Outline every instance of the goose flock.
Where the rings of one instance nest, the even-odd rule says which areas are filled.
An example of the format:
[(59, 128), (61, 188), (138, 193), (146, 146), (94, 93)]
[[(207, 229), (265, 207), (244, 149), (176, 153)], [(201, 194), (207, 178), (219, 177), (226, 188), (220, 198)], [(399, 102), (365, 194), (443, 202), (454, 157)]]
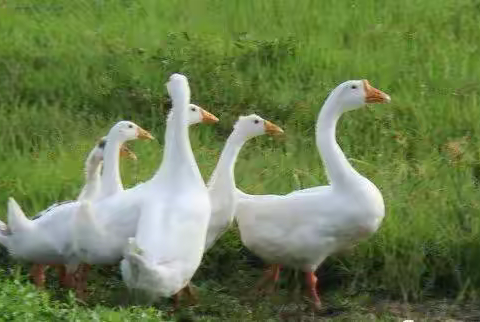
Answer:
[(136, 158), (123, 144), (130, 140), (154, 138), (149, 132), (131, 121), (120, 121), (94, 146), (85, 163), (85, 184), (77, 199), (54, 204), (30, 219), (25, 214), (13, 198), (8, 199), (7, 224), (0, 221), (0, 244), (6, 248), (11, 256), (32, 263), (31, 275), (38, 288), (45, 284), (44, 268), (48, 265), (55, 267), (62, 285), (75, 289), (79, 297), (84, 297), (88, 271), (91, 265), (120, 265), (122, 278), (128, 290), (145, 294), (153, 301), (161, 297), (174, 297), (176, 307), (182, 293), (195, 299), (190, 280), (201, 263), (203, 255), (230, 226), (236, 219), (243, 245), (270, 265), (258, 285), (259, 288), (271, 288), (279, 278), (281, 266), (298, 269), (304, 273), (310, 302), (316, 310), (322, 306), (317, 292), (315, 271), (329, 255), (351, 246), (375, 233), (381, 224), (385, 211), (382, 195), (375, 185), (352, 167), (336, 141), (336, 123), (344, 112), (360, 108), (368, 103), (389, 103), (390, 96), (371, 86), (367, 80), (350, 80), (340, 84), (330, 93), (318, 115), (315, 134), (316, 144), (325, 167), (329, 185), (299, 190), (283, 195), (250, 195), (242, 192), (235, 185), (234, 168), (237, 157), (244, 143), (253, 137), (265, 134), (274, 135), (284, 133), (281, 128), (257, 115), (240, 116), (226, 142), (216, 167), (207, 184), (203, 180), (192, 151), (188, 134), (188, 126), (199, 123), (216, 123), (218, 118), (196, 105), (190, 103), (190, 90), (187, 78), (180, 74), (172, 74), (166, 85), (173, 104), (167, 119), (162, 162), (152, 178), (129, 189), (123, 189), (118, 162), (121, 156)]

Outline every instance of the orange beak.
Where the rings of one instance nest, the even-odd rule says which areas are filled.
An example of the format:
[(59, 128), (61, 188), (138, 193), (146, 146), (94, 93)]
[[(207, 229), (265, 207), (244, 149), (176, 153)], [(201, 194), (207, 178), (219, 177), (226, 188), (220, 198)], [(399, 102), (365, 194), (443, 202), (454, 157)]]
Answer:
[(135, 161), (137, 160), (137, 157), (134, 152), (132, 152), (129, 148), (124, 145), (122, 145), (120, 149), (120, 155), (121, 157), (125, 157)]
[(390, 96), (383, 92), (371, 86), (367, 80), (363, 80), (363, 81), (366, 97), (365, 99), (366, 103), (389, 103), (391, 100)]
[(137, 130), (137, 138), (140, 139), (146, 139), (153, 140), (154, 138), (149, 132), (145, 130), (140, 127), (138, 127)]
[(280, 127), (269, 121), (265, 120), (264, 123), (265, 132), (270, 135), (279, 135), (284, 133), (284, 132)]
[(202, 121), (204, 123), (209, 124), (213, 124), (218, 122), (219, 120), (216, 116), (203, 109), (201, 109)]

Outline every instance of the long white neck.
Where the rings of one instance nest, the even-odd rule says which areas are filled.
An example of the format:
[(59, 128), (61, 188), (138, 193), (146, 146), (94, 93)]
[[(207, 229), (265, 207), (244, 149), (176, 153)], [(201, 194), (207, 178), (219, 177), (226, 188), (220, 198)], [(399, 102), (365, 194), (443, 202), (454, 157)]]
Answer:
[(162, 162), (154, 178), (164, 177), (166, 175), (170, 175), (178, 177), (186, 175), (203, 181), (192, 151), (188, 133), (188, 127), (187, 110), (189, 103), (189, 96), (173, 98), (173, 104), (172, 109), (167, 118), (165, 136), (165, 141)]
[(338, 105), (337, 97), (334, 92), (332, 92), (323, 106), (319, 114), (316, 126), (316, 144), (326, 169), (327, 176), (331, 185), (335, 186), (344, 184), (353, 178), (357, 178), (360, 176), (356, 170), (351, 166), (336, 140), (336, 126), (341, 114), (341, 112), (337, 105)]
[(100, 177), (102, 161), (99, 159), (93, 157), (93, 150), (87, 159), (85, 169), (85, 184), (81, 192), (77, 198), (77, 200), (93, 200), (97, 195), (100, 189)]
[(215, 190), (220, 189), (226, 192), (235, 192), (235, 185), (234, 168), (239, 152), (246, 141), (245, 137), (241, 136), (237, 133), (233, 131), (228, 138), (220, 156), (218, 163), (210, 178), (208, 185), (209, 190)]
[(164, 156), (169, 154), (170, 156), (171, 152), (167, 152), (167, 149), (171, 149), (173, 145), (171, 144), (167, 144), (167, 142), (171, 142), (173, 140), (175, 127), (173, 123), (173, 108), (172, 108), (167, 115), (166, 126), (164, 141), (164, 148), (163, 152)]
[(107, 137), (107, 142), (105, 147), (103, 171), (101, 177), (101, 191), (100, 198), (104, 198), (112, 195), (116, 193), (124, 190), (123, 185), (121, 180), (119, 164), (119, 157), (120, 149), (122, 142), (115, 133), (109, 133)]

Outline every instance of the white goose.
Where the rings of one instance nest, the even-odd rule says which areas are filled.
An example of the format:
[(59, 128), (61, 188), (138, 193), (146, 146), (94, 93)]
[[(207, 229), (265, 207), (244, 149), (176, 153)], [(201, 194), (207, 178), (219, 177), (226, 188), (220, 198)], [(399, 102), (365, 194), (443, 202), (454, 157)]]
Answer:
[(254, 114), (247, 116), (240, 116), (238, 120), (234, 125), (234, 129), (228, 138), (220, 156), (219, 160), (215, 169), (209, 180), (208, 187), (212, 211), (207, 234), (205, 249), (206, 252), (214, 243), (227, 229), (233, 221), (233, 216), (237, 201), (236, 187), (235, 183), (234, 170), (236, 159), (243, 145), (250, 139), (257, 136), (265, 134), (275, 135), (283, 133), (282, 129), (276, 125)]
[(275, 264), (265, 277), (264, 282), (268, 280), (277, 281), (280, 264), (305, 271), (309, 294), (316, 309), (322, 304), (316, 290), (317, 279), (314, 273), (318, 266), (331, 254), (352, 245), (358, 241), (371, 235), (378, 229), (384, 216), (384, 202), (381, 194), (374, 184), (357, 172), (350, 164), (335, 139), (336, 124), (342, 113), (359, 108), (366, 103), (384, 103), (390, 101), (390, 96), (370, 86), (366, 80), (355, 80), (342, 83), (331, 92), (319, 114), (316, 129), (316, 143), (325, 166), (330, 185), (312, 188), (281, 196), (270, 195), (256, 196), (240, 193), (235, 215), (238, 223), (242, 242), (247, 248), (267, 262)]
[[(133, 211), (125, 213), (121, 221), (108, 220), (107, 222), (101, 220), (102, 216), (96, 215), (89, 204), (84, 204), (75, 216), (74, 223), (74, 249), (77, 256), (84, 262), (92, 265), (97, 264), (112, 264), (116, 263), (121, 259), (128, 237), (134, 236), (136, 224), (130, 228), (131, 233), (124, 234), (112, 233), (112, 231), (116, 231), (116, 225), (124, 225), (125, 220), (132, 223), (136, 223), (138, 216), (138, 211)], [(214, 115), (194, 104), (190, 104), (187, 113), (188, 126), (200, 123), (214, 123), (219, 120)], [(170, 112), (167, 119), (166, 141), (173, 140), (174, 134), (173, 113)], [(135, 186), (132, 191), (138, 191), (145, 183)], [(172, 148), (167, 145), (165, 149)]]
[(166, 86), (173, 102), (172, 113), (172, 124), (174, 128), (173, 136), (165, 143), (164, 155), (160, 168), (153, 178), (142, 187), (143, 199), (139, 206), (141, 212), (135, 237), (130, 239), (121, 264), (122, 277), (128, 288), (143, 291), (153, 299), (158, 296), (169, 297), (178, 293), (186, 286), (199, 266), (203, 253), (211, 208), (207, 189), (201, 175), (192, 152), (188, 135), (187, 112), (190, 96), (190, 90), (186, 76), (173, 74)]
[[(78, 202), (70, 202), (50, 207), (49, 211), (44, 211), (40, 217), (35, 220), (28, 219), (13, 198), (9, 198), (8, 205), (8, 234), (0, 234), (0, 243), (8, 249), (12, 256), (35, 263), (44, 264), (69, 264), (68, 272), (73, 274), (80, 261), (72, 255), (71, 235), (70, 231), (72, 215), (68, 215), (78, 206)], [(132, 122), (121, 121), (111, 129), (107, 138), (108, 143), (105, 150), (105, 168), (118, 169), (118, 160), (120, 147), (125, 141), (140, 138), (153, 138), (150, 134)], [(118, 178), (108, 180), (103, 178), (109, 172), (105, 172), (101, 177), (106, 186), (112, 182), (119, 183)]]
[[(85, 184), (77, 199), (78, 200), (92, 200), (98, 196), (100, 191), (100, 172), (104, 154), (104, 149), (106, 142), (106, 137), (102, 137), (88, 155), (85, 164)], [(45, 277), (44, 273), (45, 265), (39, 264), (34, 264), (30, 272), (36, 286), (43, 287), (45, 281)], [(66, 203), (75, 202), (72, 200), (54, 204), (45, 210), (39, 213), (32, 218), (33, 221), (47, 212)], [(125, 146), (123, 144), (120, 151), (120, 156), (125, 156), (136, 160), (136, 155)], [(10, 231), (7, 225), (0, 221), (0, 235), (9, 235)], [(62, 265), (56, 267), (63, 283), (65, 284), (65, 273)]]
[[(107, 136), (101, 138), (89, 154), (85, 163), (85, 184), (76, 200), (94, 200), (100, 197), (102, 184), (101, 175), (102, 165), (105, 153), (105, 148), (107, 141)], [(34, 264), (31, 270), (31, 274), (37, 287), (41, 287), (44, 285), (45, 277), (44, 273), (45, 265), (39, 264)], [(56, 266), (62, 285), (71, 286), (71, 282), (65, 274), (65, 270), (63, 265), (58, 265)], [(120, 150), (120, 156), (127, 157), (136, 161), (136, 155), (124, 145), (121, 145)], [(36, 219), (47, 212), (66, 203), (74, 202), (74, 200), (55, 204), (33, 217), (32, 220)], [(116, 184), (114, 177), (104, 179), (103, 186), (107, 186), (112, 183)], [(121, 181), (119, 184), (122, 187)]]

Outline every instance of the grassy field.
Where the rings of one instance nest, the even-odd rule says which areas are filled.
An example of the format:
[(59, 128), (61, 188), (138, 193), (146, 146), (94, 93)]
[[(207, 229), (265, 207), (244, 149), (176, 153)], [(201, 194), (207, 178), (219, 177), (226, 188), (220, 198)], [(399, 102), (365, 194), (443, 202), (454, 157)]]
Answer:
[[(55, 201), (74, 198), (81, 188), (84, 158), (97, 138), (104, 135), (115, 121), (129, 119), (154, 133), (159, 142), (136, 142), (130, 145), (140, 160), (122, 162), (122, 177), (127, 187), (150, 177), (159, 164), (163, 142), (164, 120), (170, 104), (164, 85), (171, 72), (181, 72), (189, 76), (193, 101), (221, 118), (217, 126), (198, 125), (190, 130), (193, 149), (204, 177), (208, 179), (235, 118), (253, 112), (282, 126), (287, 134), (283, 139), (258, 138), (246, 145), (236, 166), (237, 185), (250, 193), (282, 193), (327, 182), (314, 142), (314, 121), (327, 93), (343, 80), (364, 78), (393, 97), (390, 105), (362, 109), (344, 116), (338, 129), (338, 140), (353, 165), (379, 187), (386, 202), (386, 218), (377, 235), (350, 251), (328, 259), (318, 272), (324, 304), (332, 310), (323, 318), (337, 321), (366, 320), (396, 321), (403, 318), (480, 320), (478, 306), (480, 287), (480, 141), (480, 93), (479, 26), (480, 2), (476, 0), (363, 0), (205, 1), (185, 0), (81, 0), (0, 0), (0, 188), (1, 218), (5, 219), (7, 197), (14, 196), (30, 216)], [(0, 255), (0, 319), (24, 321), (42, 320), (113, 321), (185, 318), (212, 321), (276, 320), (289, 310), (287, 291), (292, 284), (287, 275), (282, 278), (279, 296), (257, 299), (248, 292), (263, 268), (262, 262), (243, 248), (234, 227), (207, 255), (193, 281), (200, 291), (200, 304), (172, 317), (164, 313), (171, 307), (166, 299), (154, 308), (133, 305), (116, 270), (97, 269), (90, 280), (88, 303), (78, 303), (52, 279), (46, 291), (37, 292), (25, 277), (28, 264), (12, 262), (3, 251)], [(315, 319), (307, 312), (301, 317), (306, 321)]]

